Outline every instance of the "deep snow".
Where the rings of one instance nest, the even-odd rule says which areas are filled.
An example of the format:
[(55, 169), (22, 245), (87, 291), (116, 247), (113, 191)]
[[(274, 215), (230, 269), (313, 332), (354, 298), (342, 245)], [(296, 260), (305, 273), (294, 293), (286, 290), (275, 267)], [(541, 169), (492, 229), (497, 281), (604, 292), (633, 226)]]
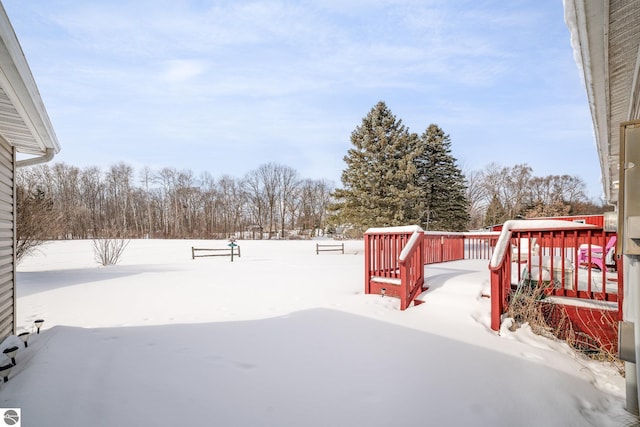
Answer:
[(425, 267), (429, 289), (424, 296), (426, 303), (400, 312), (398, 299), (364, 294), (363, 241), (345, 241), (346, 253), (325, 252), (315, 255), (315, 241), (239, 241), (243, 256), (231, 263), (227, 257), (191, 258), (191, 247), (224, 247), (227, 241), (132, 240), (118, 266), (98, 267), (94, 260), (90, 241), (51, 242), (18, 265), (18, 326), (32, 332), (35, 318), (46, 319), (42, 332), (30, 336), (29, 347), (20, 350), (9, 381), (0, 386), (0, 407), (21, 407), (24, 426), (405, 426), (423, 425), (450, 426), (620, 426), (632, 422), (624, 410), (624, 381), (613, 367), (585, 359), (561, 344), (533, 335), (527, 326), (511, 333), (506, 327), (498, 334), (489, 329), (490, 315), (488, 261), (460, 261)]

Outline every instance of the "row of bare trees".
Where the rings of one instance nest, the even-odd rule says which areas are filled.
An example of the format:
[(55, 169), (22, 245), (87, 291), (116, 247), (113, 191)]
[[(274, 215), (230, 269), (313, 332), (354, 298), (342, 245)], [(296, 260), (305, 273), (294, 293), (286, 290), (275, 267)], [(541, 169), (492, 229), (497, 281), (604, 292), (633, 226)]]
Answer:
[(156, 171), (146, 167), (137, 173), (132, 166), (120, 162), (103, 171), (97, 167), (80, 168), (62, 163), (19, 169), (16, 178), (18, 193), (18, 215), (28, 224), (28, 215), (40, 218), (33, 221), (46, 227), (46, 238), (93, 238), (115, 233), (124, 238), (224, 238), (240, 233), (245, 238), (286, 238), (293, 232), (309, 235), (326, 227), (326, 212), (334, 186), (325, 180), (301, 179), (297, 171), (290, 167), (273, 163), (264, 164), (240, 178), (225, 175), (216, 179), (208, 173), (196, 177), (192, 171), (166, 168)]
[(525, 163), (512, 166), (502, 166), (496, 163), (491, 163), (481, 170), (467, 173), (467, 196), (470, 204), (471, 230), (502, 223), (510, 219), (574, 215), (600, 214), (605, 210), (602, 204), (589, 200), (586, 191), (586, 185), (580, 177), (567, 175), (551, 175), (543, 177), (534, 176), (532, 168)]
[[(155, 171), (147, 167), (137, 172), (127, 163), (118, 163), (104, 171), (97, 167), (80, 168), (61, 163), (19, 169), (16, 177), (18, 246), (19, 252), (26, 252), (44, 239), (117, 237), (124, 238), (226, 238), (232, 235), (239, 235), (244, 238), (287, 238), (293, 236), (307, 236), (328, 228), (327, 208), (332, 202), (333, 185), (325, 180), (301, 179), (297, 171), (290, 167), (273, 163), (264, 164), (240, 178), (225, 175), (216, 179), (207, 172), (197, 177), (191, 171), (166, 168)], [(483, 169), (466, 174), (470, 218), (469, 229), (477, 229), (517, 218), (600, 213), (604, 210), (602, 204), (594, 203), (587, 198), (584, 182), (578, 177), (565, 175), (534, 176), (531, 168), (525, 164), (508, 167), (492, 164)]]

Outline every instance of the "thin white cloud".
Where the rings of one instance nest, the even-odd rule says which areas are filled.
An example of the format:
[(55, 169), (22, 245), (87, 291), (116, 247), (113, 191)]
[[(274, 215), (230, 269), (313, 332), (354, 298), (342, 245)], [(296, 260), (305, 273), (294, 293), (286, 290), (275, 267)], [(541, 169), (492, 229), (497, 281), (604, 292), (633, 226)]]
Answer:
[(206, 66), (203, 61), (195, 60), (170, 60), (165, 62), (163, 70), (160, 75), (160, 80), (170, 83), (176, 83), (188, 81), (202, 74), (206, 71)]

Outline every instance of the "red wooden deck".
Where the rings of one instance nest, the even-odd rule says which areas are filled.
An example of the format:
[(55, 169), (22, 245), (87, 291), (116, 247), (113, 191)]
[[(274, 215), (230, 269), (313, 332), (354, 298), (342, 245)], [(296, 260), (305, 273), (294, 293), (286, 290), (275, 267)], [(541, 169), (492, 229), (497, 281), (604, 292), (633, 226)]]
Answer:
[(400, 309), (404, 310), (413, 302), (420, 304), (415, 299), (424, 289), (424, 232), (418, 227), (400, 227), (402, 228), (378, 229), (373, 229), (365, 233), (365, 293), (370, 293), (392, 296), (400, 299)]
[[(592, 338), (600, 346), (611, 349), (617, 348), (617, 321), (621, 318), (623, 289), (622, 262), (615, 261), (616, 272), (601, 271), (590, 265), (578, 266), (578, 252), (581, 245), (604, 247), (613, 233), (605, 232), (602, 227), (566, 222), (560, 229), (557, 225), (550, 227), (546, 223), (530, 221), (516, 221), (520, 228), (505, 223), (507, 229), (499, 233), (454, 233), (424, 232), (418, 227), (396, 227), (369, 230), (365, 235), (365, 294), (379, 294), (400, 298), (400, 309), (406, 310), (424, 288), (424, 265), (466, 259), (490, 259), (491, 295), (491, 328), (498, 331), (514, 288), (524, 280), (545, 287), (546, 301), (554, 304), (554, 309), (547, 309), (549, 322), (553, 323), (561, 309), (572, 321), (574, 331)], [(579, 301), (595, 302), (600, 304), (580, 304)], [(525, 246), (525, 241), (535, 243)]]

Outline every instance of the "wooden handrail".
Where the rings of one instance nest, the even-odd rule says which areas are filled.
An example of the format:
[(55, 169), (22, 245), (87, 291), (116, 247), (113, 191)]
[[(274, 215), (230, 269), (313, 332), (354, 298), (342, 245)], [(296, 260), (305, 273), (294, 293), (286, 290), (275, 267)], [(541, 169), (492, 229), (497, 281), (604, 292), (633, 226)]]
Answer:
[(398, 259), (400, 270), (401, 288), (400, 292), (401, 298), (401, 310), (405, 310), (422, 290), (424, 283), (424, 264), (423, 245), (424, 233), (421, 231), (415, 231), (403, 249)]
[(401, 310), (406, 309), (419, 293), (424, 283), (424, 250), (423, 246), (424, 232), (417, 226), (368, 229), (364, 236), (365, 250), (365, 293), (384, 294), (401, 298)]
[[(606, 232), (597, 226), (559, 221), (507, 221), (498, 240), (489, 265), (491, 280), (491, 328), (497, 331), (500, 327), (502, 315), (507, 308), (512, 282), (512, 244), (518, 258), (513, 260), (518, 267), (517, 282), (523, 279), (522, 272), (525, 268), (530, 280), (540, 286), (546, 286), (545, 292), (551, 295), (593, 300), (617, 301), (620, 308), (622, 299), (622, 281), (618, 280), (617, 292), (610, 292), (606, 287), (608, 280), (606, 269), (600, 272), (600, 290), (594, 289), (593, 281), (595, 277), (589, 265), (587, 271), (586, 289), (580, 289), (577, 253), (581, 244), (592, 245), (594, 241), (598, 245), (606, 241)], [(532, 248), (530, 244), (524, 251), (519, 245), (520, 239), (532, 242), (534, 238), (539, 248)], [(545, 272), (548, 277), (542, 277)]]
[[(517, 266), (517, 271), (513, 271), (515, 283), (520, 283), (524, 273), (527, 279), (545, 288), (547, 295), (614, 302), (618, 302), (620, 312), (622, 301), (622, 286), (621, 265), (618, 265), (618, 284), (612, 289), (612, 278), (604, 271), (578, 270), (577, 256), (581, 244), (588, 248), (594, 245), (603, 246), (611, 234), (596, 226), (560, 221), (546, 220), (542, 221), (508, 221), (504, 225), (501, 233), (468, 233), (424, 232), (416, 227), (398, 227), (368, 230), (365, 234), (365, 293), (374, 293), (398, 297), (401, 301), (401, 310), (407, 308), (424, 286), (424, 265), (439, 262), (467, 259), (488, 259), (491, 284), (491, 328), (499, 331), (502, 315), (507, 307), (512, 285), (512, 267)], [(517, 248), (517, 259), (512, 259), (512, 246)], [(525, 250), (521, 242), (529, 243)], [(531, 244), (535, 238), (535, 248)]]

